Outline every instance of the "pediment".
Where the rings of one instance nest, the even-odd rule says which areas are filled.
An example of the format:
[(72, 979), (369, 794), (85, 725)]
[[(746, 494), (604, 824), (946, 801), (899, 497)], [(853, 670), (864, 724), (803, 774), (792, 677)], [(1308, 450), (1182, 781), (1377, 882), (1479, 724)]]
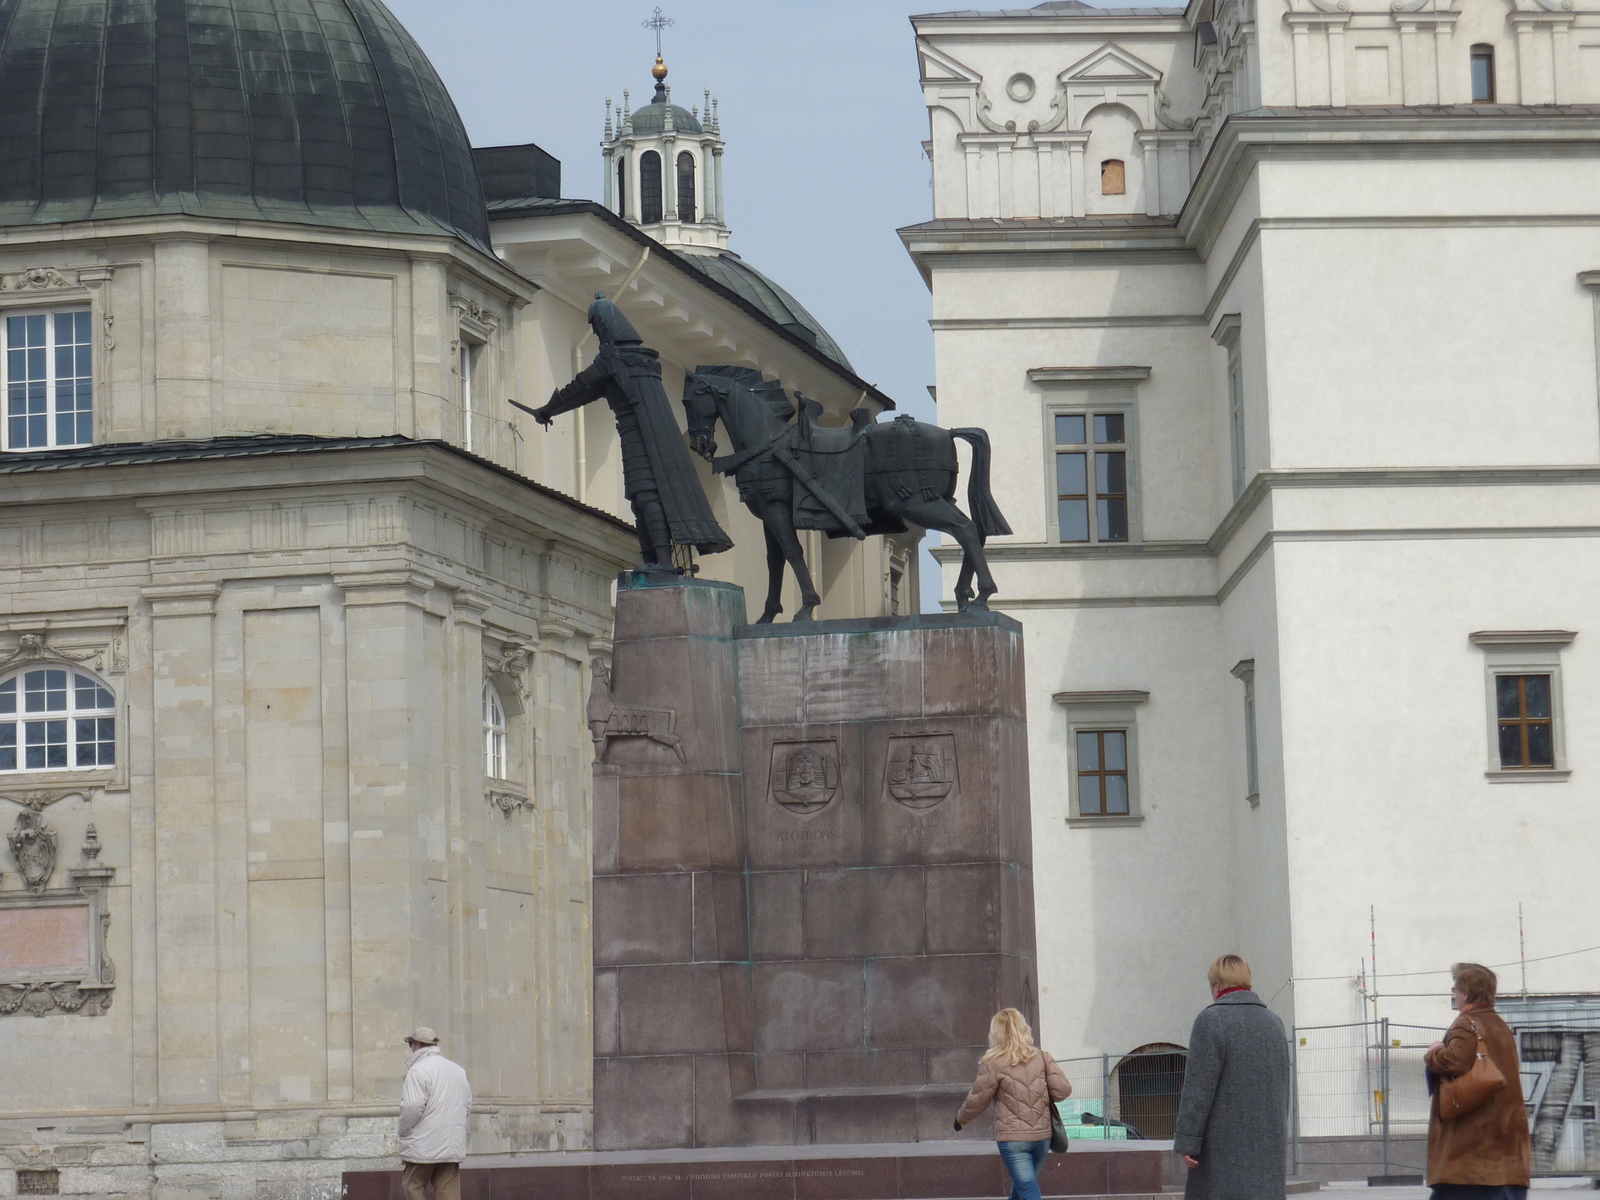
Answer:
[(1132, 81), (1159, 84), (1163, 74), (1152, 66), (1113, 43), (1108, 42), (1071, 66), (1058, 77), (1065, 83), (1121, 82)]
[(951, 83), (976, 84), (982, 82), (981, 74), (923, 40), (919, 39), (917, 45), (922, 83)]

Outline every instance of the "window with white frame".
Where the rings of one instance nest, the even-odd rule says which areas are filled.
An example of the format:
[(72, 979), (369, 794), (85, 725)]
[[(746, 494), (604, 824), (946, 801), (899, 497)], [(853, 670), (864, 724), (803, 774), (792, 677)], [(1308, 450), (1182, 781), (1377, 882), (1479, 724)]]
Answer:
[(87, 310), (9, 313), (0, 322), (0, 383), (4, 396), (3, 448), (9, 451), (36, 450), (90, 445), (93, 437), (92, 334), (91, 313)]
[(1255, 665), (1253, 659), (1242, 660), (1233, 667), (1231, 672), (1243, 685), (1243, 721), (1246, 800), (1253, 806), (1258, 805), (1260, 798), (1256, 695), (1255, 686)]
[(0, 773), (109, 768), (115, 766), (115, 701), (112, 691), (93, 675), (72, 668), (47, 666), (19, 670), (0, 680)]
[(1479, 631), (1469, 638), (1483, 652), (1488, 732), (1488, 762), (1486, 774), (1491, 781), (1543, 782), (1564, 780), (1571, 775), (1567, 760), (1561, 681), (1561, 655), (1577, 634), (1563, 630), (1532, 631)]
[(1110, 825), (1134, 825), (1142, 823), (1138, 782), (1136, 709), (1148, 700), (1148, 692), (1128, 690), (1055, 693), (1053, 700), (1067, 710), (1067, 741), (1071, 762), (1067, 823), (1077, 828)]
[(485, 774), (489, 779), (502, 780), (509, 778), (507, 731), (507, 722), (504, 704), (493, 682), (485, 682), (483, 689), (483, 725), (485, 756)]

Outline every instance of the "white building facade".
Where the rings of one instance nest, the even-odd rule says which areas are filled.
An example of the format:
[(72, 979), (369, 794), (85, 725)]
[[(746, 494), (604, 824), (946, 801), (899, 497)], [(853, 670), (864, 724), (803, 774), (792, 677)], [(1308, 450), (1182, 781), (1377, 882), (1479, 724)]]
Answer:
[(1072, 0), (1000, 13), (956, 12), (912, 18), (930, 130), (934, 218), (900, 232), (932, 291), (941, 423), (986, 426), (1002, 462), (996, 496), (1017, 534), (990, 543), (1002, 608), (1026, 623), (1042, 1016), (1046, 1044), (1063, 1057), (1186, 1042), (1211, 958), (1237, 950), (1253, 963), (1257, 990), (1290, 1026), (1323, 1026), (1381, 1017), (1445, 1025), (1450, 962), (1517, 963), (1522, 905), (1530, 992), (1593, 992), (1600, 976), (1589, 948), (1600, 887), (1588, 866), (1600, 792), (1600, 600), (1596, 599), (1600, 426), (1596, 339), (1600, 272), (1600, 7), (1589, 0), (1196, 0), (1183, 9), (1095, 9)]

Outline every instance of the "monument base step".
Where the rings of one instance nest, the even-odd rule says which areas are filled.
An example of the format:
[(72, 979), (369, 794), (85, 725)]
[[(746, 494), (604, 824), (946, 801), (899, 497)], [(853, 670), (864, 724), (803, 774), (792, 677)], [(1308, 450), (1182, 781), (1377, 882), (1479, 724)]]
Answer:
[[(1007, 1195), (1011, 1186), (992, 1142), (951, 1141), (945, 1142), (699, 1148), (597, 1152), (565, 1152), (469, 1158), (462, 1170), (462, 1200), (986, 1200)], [(1044, 1197), (1079, 1200), (1155, 1200), (1162, 1195), (1164, 1159), (1171, 1157), (1171, 1142), (1093, 1142), (1076, 1140), (1070, 1152), (1050, 1155), (1039, 1181)], [(399, 1171), (345, 1172), (341, 1200), (403, 1200)]]

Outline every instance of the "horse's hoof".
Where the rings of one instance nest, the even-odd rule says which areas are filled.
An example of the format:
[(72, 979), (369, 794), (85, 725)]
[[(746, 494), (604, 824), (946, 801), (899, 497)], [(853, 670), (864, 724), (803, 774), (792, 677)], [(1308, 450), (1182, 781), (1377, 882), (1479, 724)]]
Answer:
[(986, 612), (990, 610), (986, 599), (974, 599), (965, 611), (977, 611)]
[(809, 623), (814, 621), (814, 605), (804, 605), (796, 614), (793, 619), (793, 623)]
[(754, 623), (764, 625), (774, 623), (775, 614), (771, 613), (764, 613)]

